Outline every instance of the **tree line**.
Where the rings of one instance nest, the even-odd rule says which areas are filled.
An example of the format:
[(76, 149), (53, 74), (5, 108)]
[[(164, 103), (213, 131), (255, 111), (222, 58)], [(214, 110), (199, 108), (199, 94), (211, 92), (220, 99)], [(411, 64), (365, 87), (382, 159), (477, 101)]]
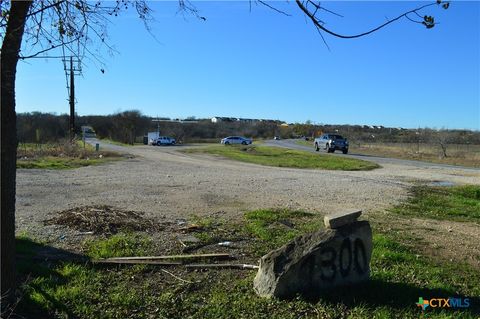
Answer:
[[(139, 110), (130, 110), (109, 115), (76, 116), (76, 134), (80, 138), (81, 126), (92, 126), (99, 138), (106, 138), (116, 141), (129, 144), (141, 142), (147, 133), (159, 130), (161, 135), (171, 136), (182, 142), (194, 142), (202, 140), (216, 139), (231, 135), (241, 135), (258, 139), (278, 137), (285, 138), (296, 138), (303, 137), (309, 139), (316, 137), (324, 133), (337, 133), (345, 136), (353, 143), (360, 145), (364, 143), (426, 143), (437, 144), (441, 147), (447, 144), (473, 144), (480, 145), (480, 132), (468, 130), (453, 130), (425, 128), (410, 129), (360, 125), (333, 125), (305, 123), (294, 123), (286, 125), (279, 121), (259, 121), (245, 122), (239, 121), (212, 123), (209, 119), (192, 119), (180, 122), (164, 118), (159, 122), (154, 122), (155, 118), (144, 115)], [(20, 143), (38, 143), (55, 142), (69, 137), (68, 124), (69, 118), (67, 114), (58, 115), (49, 113), (33, 112), (17, 114), (17, 136)]]
[[(227, 122), (213, 123), (208, 119), (203, 119), (179, 122), (164, 118), (159, 122), (152, 121), (157, 119), (146, 116), (137, 110), (130, 110), (109, 115), (76, 116), (75, 129), (78, 138), (81, 138), (81, 126), (91, 126), (95, 131), (98, 138), (105, 138), (124, 143), (131, 144), (142, 141), (144, 136), (149, 132), (160, 131), (161, 135), (166, 135), (174, 137), (179, 141), (187, 142), (192, 140), (220, 138), (230, 135), (243, 135), (258, 138), (267, 138), (277, 134), (279, 121), (267, 121), (250, 123), (238, 122)], [(17, 136), (20, 143), (38, 143), (55, 142), (67, 138), (69, 133), (69, 116), (65, 114), (58, 115), (49, 113), (34, 112), (17, 114)]]

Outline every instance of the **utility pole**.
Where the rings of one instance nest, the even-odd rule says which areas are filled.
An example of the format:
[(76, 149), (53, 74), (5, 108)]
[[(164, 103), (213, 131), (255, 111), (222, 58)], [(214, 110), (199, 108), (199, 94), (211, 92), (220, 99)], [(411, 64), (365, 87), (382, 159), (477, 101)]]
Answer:
[(70, 140), (73, 140), (75, 136), (75, 96), (74, 79), (73, 58), (74, 57), (70, 57), (70, 92), (69, 97), (70, 113), (69, 126)]
[(157, 119), (153, 119), (152, 122), (157, 122), (157, 138), (160, 134), (160, 121), (161, 121), (157, 116)]
[[(67, 88), (69, 107), (70, 111), (69, 122), (69, 137), (72, 141), (75, 137), (75, 75), (81, 75), (81, 67), (80, 60), (71, 56), (62, 58), (63, 61), (66, 80), (66, 84)], [(74, 65), (77, 64), (77, 66)]]

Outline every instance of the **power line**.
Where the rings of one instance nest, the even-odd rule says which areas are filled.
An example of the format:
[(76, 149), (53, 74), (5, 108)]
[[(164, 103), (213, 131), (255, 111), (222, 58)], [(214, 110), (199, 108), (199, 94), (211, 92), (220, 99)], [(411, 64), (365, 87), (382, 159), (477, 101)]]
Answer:
[(78, 56), (70, 55), (66, 55), (64, 46), (62, 46), (62, 56), (36, 56), (30, 58), (43, 59), (61, 59), (63, 63), (65, 75), (67, 94), (68, 98), (67, 101), (69, 101), (70, 115), (69, 123), (70, 137), (72, 139), (74, 138), (75, 122), (75, 94), (74, 83), (75, 75), (82, 75), (81, 61)]

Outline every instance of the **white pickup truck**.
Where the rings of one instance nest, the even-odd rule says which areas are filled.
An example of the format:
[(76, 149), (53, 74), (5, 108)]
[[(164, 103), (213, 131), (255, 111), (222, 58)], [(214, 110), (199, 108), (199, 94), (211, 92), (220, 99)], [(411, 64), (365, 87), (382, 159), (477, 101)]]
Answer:
[(336, 150), (341, 150), (343, 154), (348, 154), (349, 144), (346, 138), (344, 138), (340, 135), (336, 134), (324, 134), (316, 139), (315, 137), (314, 143), (314, 147), (317, 152), (321, 149), (325, 150), (329, 153), (333, 153)]
[(159, 136), (159, 137), (155, 139), (154, 143), (151, 144), (159, 146), (164, 145), (175, 145), (176, 141), (174, 138), (172, 138), (165, 136)]

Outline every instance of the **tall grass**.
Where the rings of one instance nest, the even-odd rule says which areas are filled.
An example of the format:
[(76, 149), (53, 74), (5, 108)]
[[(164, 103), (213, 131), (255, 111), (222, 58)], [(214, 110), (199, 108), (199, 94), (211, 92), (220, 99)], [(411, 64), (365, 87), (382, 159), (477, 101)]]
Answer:
[(62, 169), (74, 168), (99, 164), (119, 158), (119, 154), (109, 151), (104, 151), (96, 152), (92, 146), (79, 141), (71, 142), (67, 140), (57, 143), (40, 144), (28, 143), (19, 144), (17, 151), (17, 168)]

